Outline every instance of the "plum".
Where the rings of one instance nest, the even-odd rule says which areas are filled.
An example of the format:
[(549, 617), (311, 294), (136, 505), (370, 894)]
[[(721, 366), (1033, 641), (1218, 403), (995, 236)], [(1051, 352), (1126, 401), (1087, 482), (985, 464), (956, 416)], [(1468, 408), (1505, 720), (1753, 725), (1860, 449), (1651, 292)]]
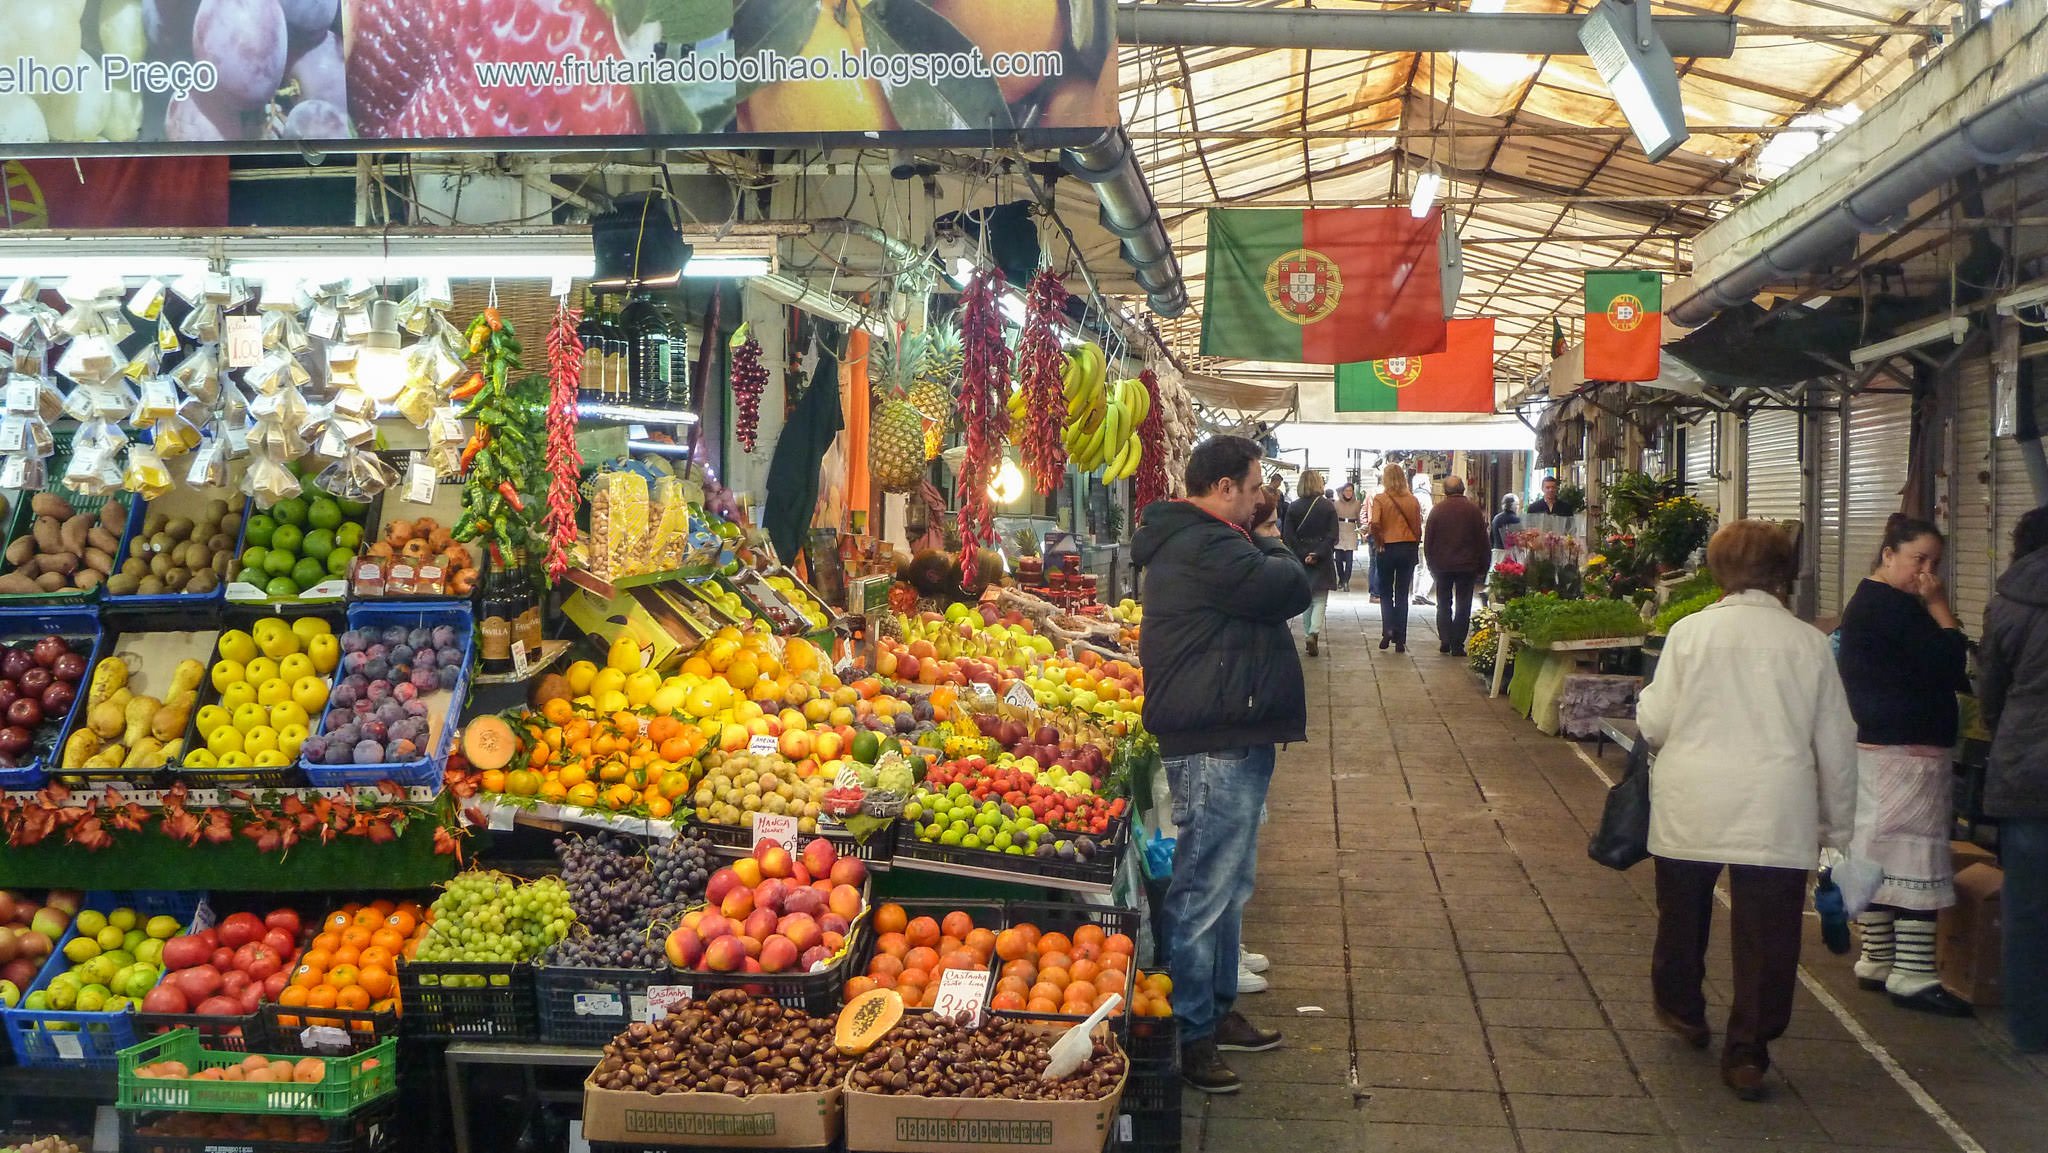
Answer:
[(342, 668), (345, 674), (354, 674), (363, 669), (368, 659), (365, 653), (358, 651), (353, 651), (345, 654), (342, 663)]
[(375, 703), (366, 698), (357, 701), (352, 708), (352, 715), (358, 719), (374, 713)]
[(399, 682), (395, 685), (393, 691), (394, 699), (401, 703), (417, 699), (422, 689), (418, 682), (423, 676), (427, 683), (425, 687), (430, 690), (433, 686), (435, 674), (430, 670), (418, 670), (413, 673), (412, 679)]
[(365, 674), (358, 672), (345, 677), (344, 683), (352, 685), (359, 695), (366, 691), (371, 679)]
[(454, 690), (461, 670), (453, 666), (443, 666), (436, 671), (438, 687), (445, 690)]
[(407, 718), (389, 725), (389, 737), (394, 742), (401, 739), (419, 741), (425, 733), (425, 723), (415, 718)]
[(415, 652), (413, 647), (401, 642), (391, 648), (387, 658), (394, 667), (409, 667), (414, 660)]
[(381, 635), (382, 641), (388, 646), (393, 646), (404, 643), (409, 633), (408, 629), (401, 625), (386, 626)]
[(410, 679), (411, 686), (420, 692), (430, 692), (437, 686), (439, 669), (414, 669)]
[(351, 707), (361, 696), (361, 690), (349, 681), (345, 681), (333, 690), (330, 700), (334, 706), (345, 708)]
[(416, 650), (412, 663), (412, 667), (415, 672), (421, 669), (435, 669), (440, 663), (438, 653), (433, 648), (423, 648)]
[(458, 648), (453, 646), (445, 646), (437, 648), (436, 667), (447, 666), (459, 666), (467, 663), (466, 655)]
[(402, 707), (408, 718), (425, 718), (428, 714), (427, 704), (422, 700), (415, 700), (403, 702)]
[(415, 742), (409, 739), (400, 739), (392, 741), (387, 753), (392, 761), (402, 761), (414, 759), (421, 755), (420, 751)]
[(368, 641), (359, 630), (350, 630), (344, 633), (340, 641), (340, 648), (343, 653), (350, 654), (363, 652), (367, 647)]
[(385, 762), (385, 751), (382, 745), (375, 741), (366, 739), (356, 744), (353, 750), (353, 762), (359, 765), (379, 764)]
[(373, 682), (383, 681), (391, 675), (391, 667), (389, 662), (383, 658), (378, 657), (369, 659), (362, 669), (363, 673)]
[(387, 725), (395, 723), (405, 718), (405, 712), (402, 704), (395, 699), (387, 699), (379, 704), (375, 717)]
[(432, 630), (424, 627), (418, 627), (409, 631), (406, 643), (416, 650), (431, 647), (433, 643), (432, 636)]
[(432, 645), (437, 649), (450, 649), (457, 645), (458, 638), (456, 630), (452, 626), (444, 625), (433, 627), (431, 635)]
[(327, 734), (329, 740), (351, 747), (362, 739), (362, 733), (359, 723), (349, 722), (336, 727), (331, 733)]
[(362, 739), (381, 743), (387, 740), (389, 736), (389, 727), (387, 723), (375, 718), (369, 718), (360, 723), (359, 727)]
[(331, 742), (327, 747), (323, 763), (330, 765), (345, 765), (350, 763), (351, 757), (351, 746), (342, 744), (338, 742)]
[(300, 752), (303, 758), (312, 763), (322, 763), (329, 743), (328, 738), (321, 736), (308, 737), (302, 744)]
[(391, 682), (383, 679), (372, 680), (366, 691), (366, 699), (373, 703), (380, 703), (390, 697), (392, 688)]

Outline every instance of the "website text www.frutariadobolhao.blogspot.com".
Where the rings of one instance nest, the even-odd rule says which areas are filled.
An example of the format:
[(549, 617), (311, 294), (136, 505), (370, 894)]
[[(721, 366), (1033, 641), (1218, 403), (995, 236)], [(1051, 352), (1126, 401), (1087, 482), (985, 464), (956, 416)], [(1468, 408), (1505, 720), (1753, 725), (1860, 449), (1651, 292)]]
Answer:
[(1063, 73), (1064, 59), (1058, 51), (983, 54), (980, 49), (956, 53), (883, 53), (864, 50), (817, 55), (758, 52), (745, 57), (705, 54), (672, 57), (661, 53), (642, 57), (564, 57), (558, 61), (502, 61), (473, 63), (478, 84), (485, 88), (518, 88), (637, 84), (679, 85), (713, 83), (765, 84), (795, 81), (875, 80), (893, 87), (915, 82), (1016, 77), (1055, 78)]

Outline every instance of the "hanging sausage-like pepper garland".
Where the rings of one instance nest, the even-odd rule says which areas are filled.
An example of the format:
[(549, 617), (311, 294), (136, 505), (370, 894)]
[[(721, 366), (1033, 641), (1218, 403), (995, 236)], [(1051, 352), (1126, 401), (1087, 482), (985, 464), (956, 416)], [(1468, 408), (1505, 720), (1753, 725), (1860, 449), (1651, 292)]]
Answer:
[(1020, 442), (1024, 463), (1040, 496), (1050, 495), (1057, 486), (1068, 460), (1061, 434), (1065, 415), (1063, 375), (1066, 361), (1060, 347), (1058, 324), (1065, 310), (1069, 295), (1059, 277), (1049, 269), (1041, 269), (1031, 280), (1027, 296), (1027, 313), (1018, 356), (1018, 374), (1026, 420)]
[[(559, 306), (548, 336), (550, 395), (546, 424), (546, 446), (549, 480), (547, 506), (543, 521), (543, 534), (548, 538), (544, 566), (550, 582), (558, 582), (570, 567), (568, 544), (576, 539), (580, 473), (583, 462), (576, 444), (577, 398), (582, 373), (584, 346), (577, 332), (582, 316), (581, 310), (569, 308), (564, 300)], [(523, 510), (523, 501), (514, 501), (515, 509)]]
[(1138, 378), (1149, 394), (1150, 404), (1144, 419), (1136, 430), (1142, 447), (1142, 457), (1136, 476), (1134, 509), (1141, 509), (1152, 502), (1166, 498), (1169, 493), (1169, 480), (1166, 470), (1165, 431), (1160, 391), (1156, 376), (1151, 369), (1144, 369)]
[(1010, 392), (1010, 351), (1004, 343), (997, 298), (1006, 282), (1000, 270), (984, 269), (976, 273), (965, 290), (962, 307), (963, 378), (959, 399), (967, 446), (956, 489), (959, 509), (961, 571), (973, 573), (977, 547), (996, 541), (987, 489), (1010, 426), (1005, 400)]
[(460, 460), (465, 474), (464, 511), (452, 530), (457, 539), (498, 545), (503, 551), (521, 547), (540, 552), (548, 545), (525, 493), (533, 492), (542, 478), (548, 402), (547, 382), (535, 374), (522, 375), (521, 346), (512, 326), (494, 307), (484, 309), (466, 330), (471, 354), (480, 358), (475, 375), (484, 382), (470, 392), (460, 415), (475, 422), (475, 431)]

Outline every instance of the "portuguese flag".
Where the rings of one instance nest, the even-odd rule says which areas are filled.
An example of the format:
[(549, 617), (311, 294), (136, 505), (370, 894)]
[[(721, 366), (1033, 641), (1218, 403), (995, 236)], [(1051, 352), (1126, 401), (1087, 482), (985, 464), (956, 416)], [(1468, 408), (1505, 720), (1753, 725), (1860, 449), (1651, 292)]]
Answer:
[(1443, 352), (1446, 341), (1439, 251), (1440, 209), (1417, 221), (1405, 207), (1308, 210), (1216, 209), (1208, 213), (1207, 280), (1202, 322), (1202, 355), (1293, 363), (1337, 364)]
[(1585, 286), (1584, 376), (1590, 381), (1648, 381), (1658, 378), (1661, 340), (1661, 274), (1653, 271), (1628, 271), (1587, 272)]
[(1446, 349), (1441, 353), (1339, 365), (1336, 370), (1335, 409), (1339, 412), (1491, 413), (1495, 408), (1494, 353), (1495, 320), (1491, 318), (1448, 320)]

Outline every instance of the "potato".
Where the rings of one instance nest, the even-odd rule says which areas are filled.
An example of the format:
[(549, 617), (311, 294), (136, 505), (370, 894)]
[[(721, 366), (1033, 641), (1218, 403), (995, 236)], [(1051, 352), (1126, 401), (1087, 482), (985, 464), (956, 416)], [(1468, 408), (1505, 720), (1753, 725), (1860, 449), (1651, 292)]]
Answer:
[(94, 523), (88, 531), (88, 543), (91, 547), (99, 549), (111, 556), (119, 552), (119, 537), (115, 534)]
[(64, 551), (65, 547), (61, 531), (62, 522), (52, 517), (42, 516), (34, 521), (31, 530), (38, 552), (42, 554), (51, 554)]
[(69, 577), (61, 572), (44, 572), (36, 578), (34, 583), (40, 591), (49, 592), (55, 592), (71, 588)]
[(53, 493), (36, 493), (31, 500), (31, 507), (37, 517), (50, 517), (62, 520), (67, 520), (76, 514), (75, 508), (63, 498)]
[(114, 571), (113, 559), (110, 553), (96, 547), (87, 547), (83, 557), (85, 566), (89, 569), (98, 571), (102, 576), (110, 574)]
[(73, 553), (82, 553), (89, 543), (89, 532), (92, 523), (89, 514), (79, 514), (63, 522), (59, 531), (66, 549)]
[(140, 578), (125, 571), (109, 578), (106, 582), (107, 591), (112, 595), (121, 596), (135, 595), (139, 590)]
[(67, 552), (40, 557), (40, 574), (55, 573), (68, 577), (80, 567), (80, 559), (79, 554)]
[(4, 556), (9, 565), (21, 565), (35, 555), (36, 543), (31, 534), (25, 534), (7, 546)]
[(43, 558), (39, 555), (33, 555), (26, 561), (14, 570), (21, 575), (32, 579), (43, 572)]

